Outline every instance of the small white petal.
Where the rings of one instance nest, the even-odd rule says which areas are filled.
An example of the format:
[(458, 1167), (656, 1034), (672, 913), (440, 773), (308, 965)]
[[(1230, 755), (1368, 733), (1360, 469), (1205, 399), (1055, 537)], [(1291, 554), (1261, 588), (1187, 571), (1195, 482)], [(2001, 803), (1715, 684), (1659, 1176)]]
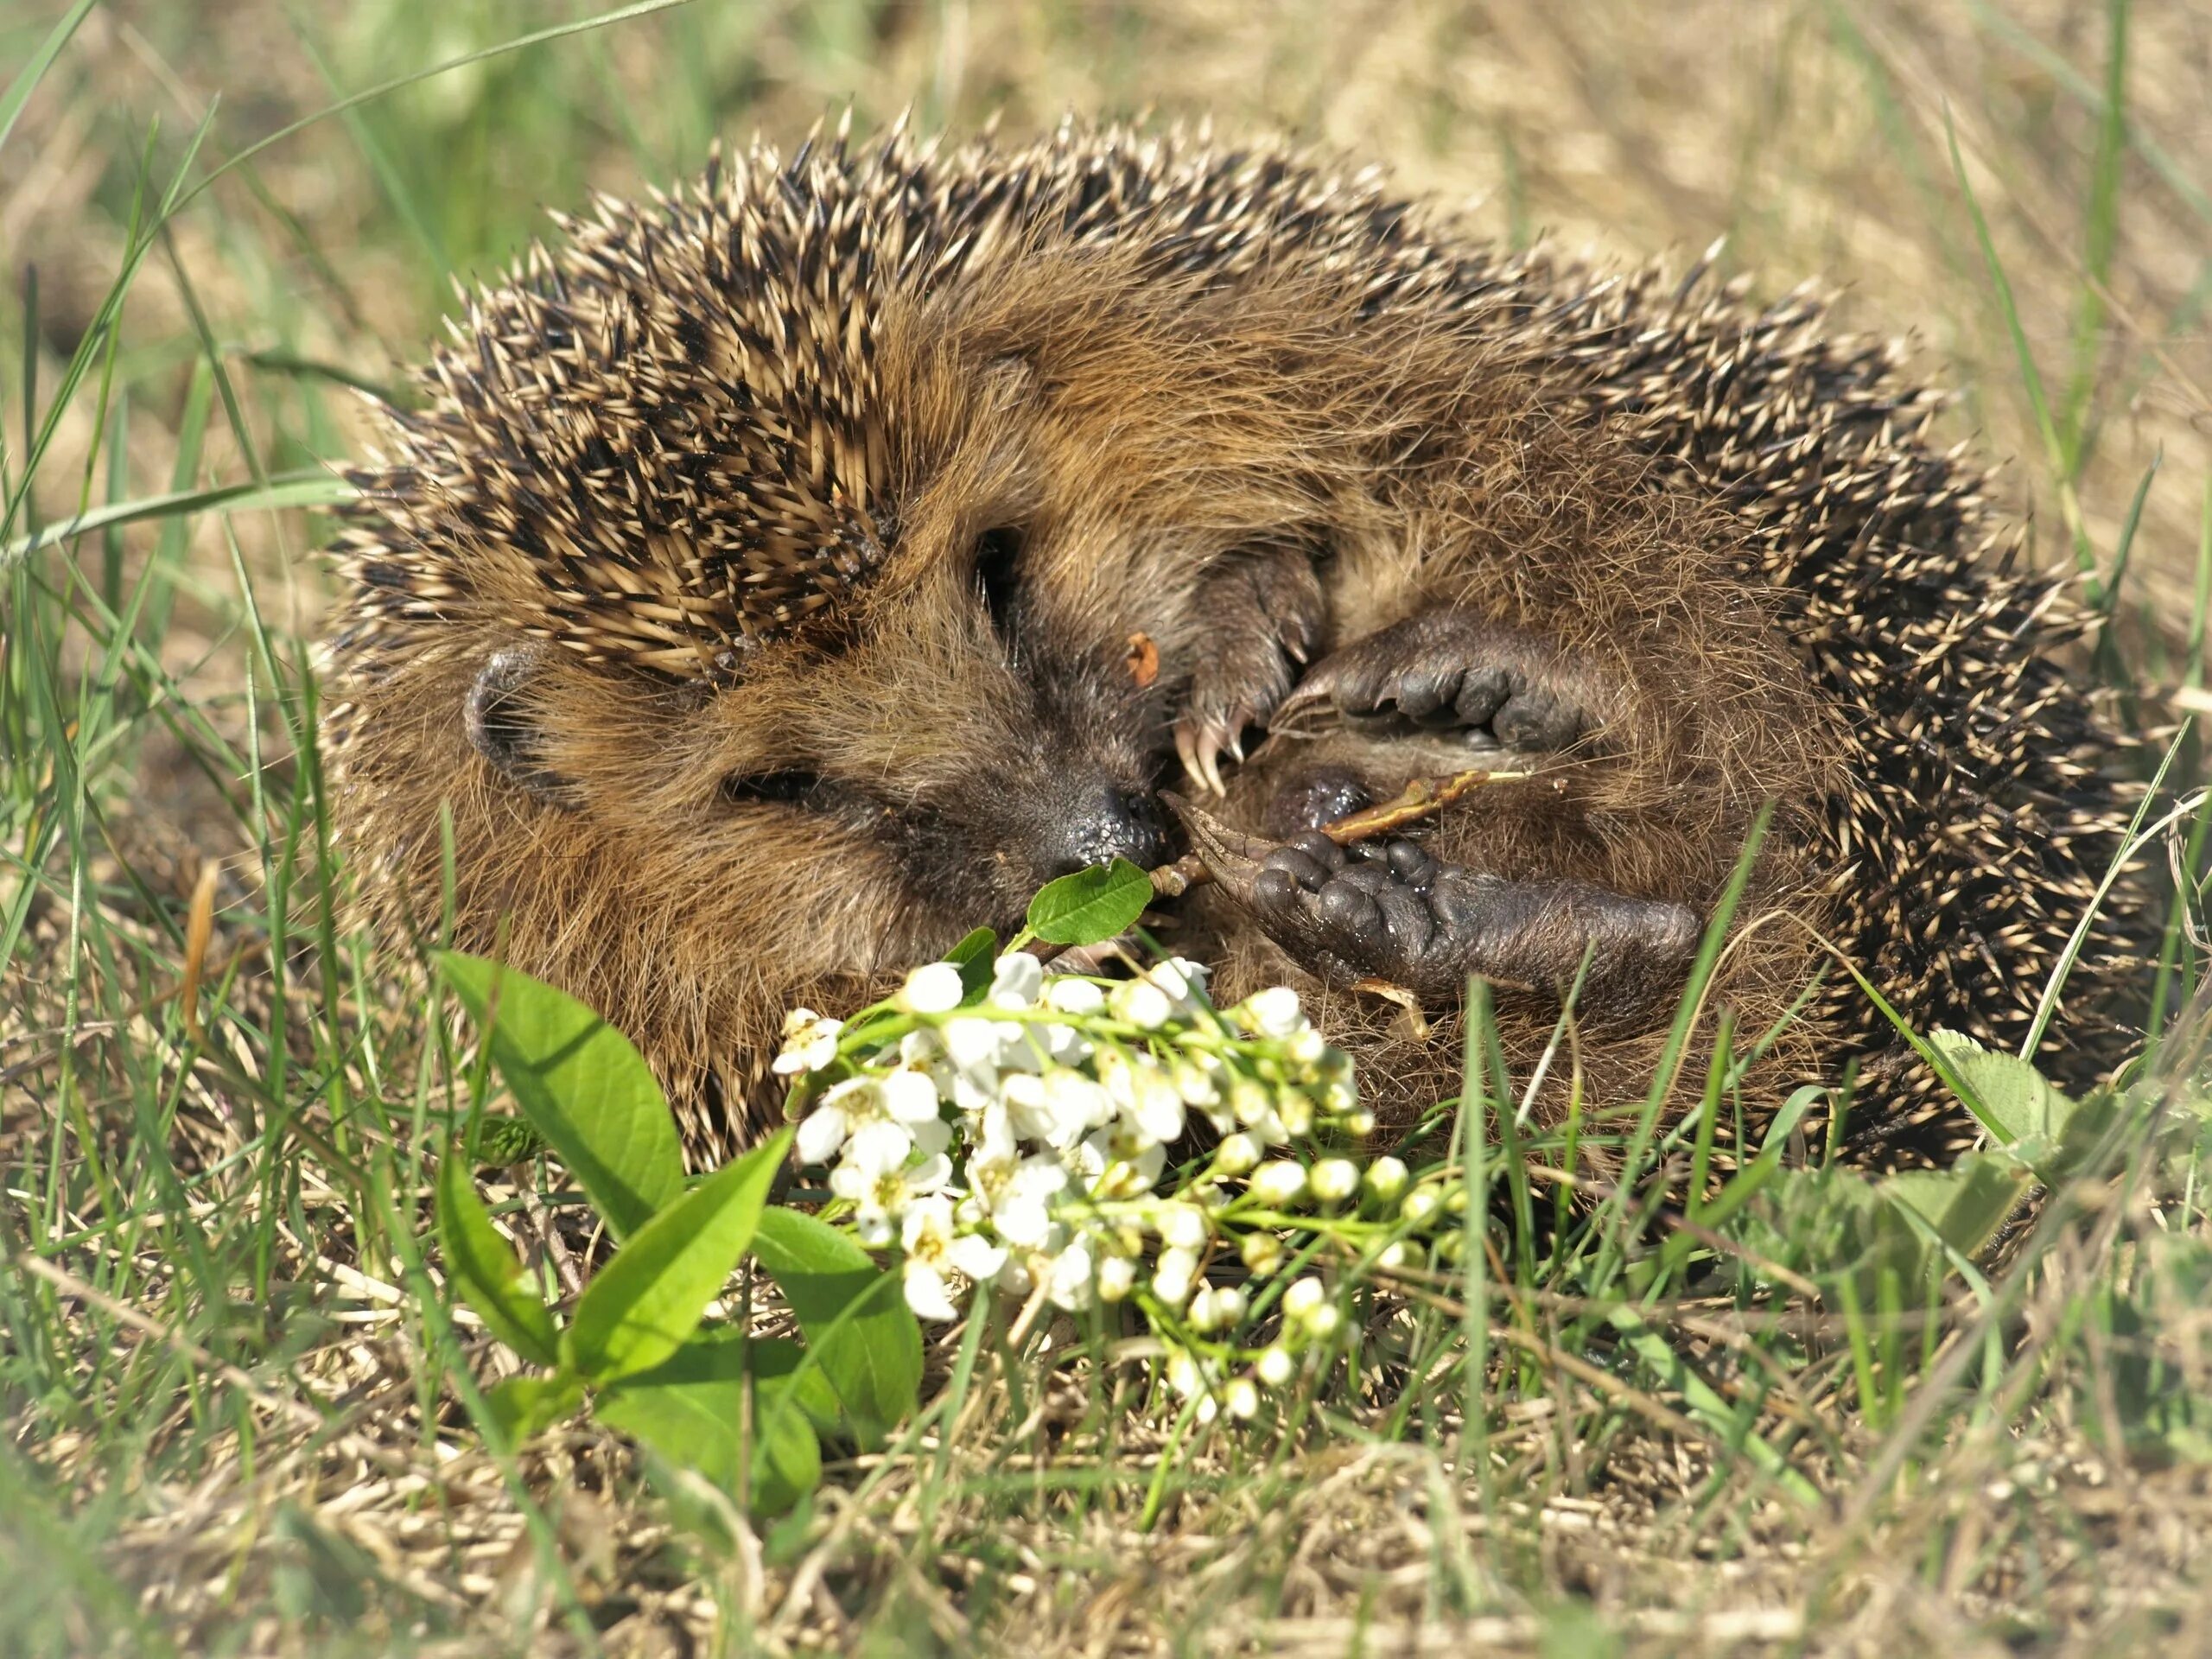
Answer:
[(1001, 1236), (1017, 1248), (1029, 1249), (1041, 1248), (1050, 1235), (1051, 1216), (1043, 1200), (1033, 1195), (1014, 1194), (993, 1211), (993, 1224)]
[[(952, 1019), (941, 1029), (941, 1039), (953, 1064), (963, 1072), (978, 1075), (1001, 1065), (1007, 1050), (1002, 1033), (1009, 1027), (1003, 1022), (972, 1016)], [(1019, 1026), (1011, 1028), (1018, 1034)]]
[(1097, 1273), (1097, 1295), (1103, 1302), (1116, 1303), (1124, 1300), (1133, 1287), (1135, 1276), (1135, 1263), (1126, 1256), (1109, 1256), (1099, 1263)]
[(880, 1081), (880, 1096), (883, 1108), (893, 1120), (911, 1125), (937, 1120), (939, 1109), (939, 1099), (935, 1084), (926, 1075), (912, 1070), (903, 1068), (894, 1071)]
[(950, 963), (939, 962), (917, 968), (908, 975), (900, 997), (906, 1007), (914, 1012), (926, 1014), (946, 1013), (961, 1005), (964, 994), (959, 968)]
[(913, 1147), (913, 1137), (905, 1127), (882, 1119), (860, 1125), (849, 1137), (844, 1155), (855, 1166), (874, 1174), (889, 1173), (905, 1163)]
[(980, 1281), (988, 1280), (999, 1273), (1006, 1262), (1007, 1253), (1005, 1248), (979, 1235), (967, 1234), (955, 1237), (948, 1247), (947, 1254), (952, 1266), (969, 1279)]
[(1047, 1298), (1056, 1306), (1071, 1312), (1077, 1312), (1090, 1306), (1094, 1285), (1092, 1259), (1088, 1245), (1079, 1241), (1065, 1249), (1053, 1260), (1047, 1284)]
[(847, 1116), (840, 1107), (826, 1101), (819, 1104), (799, 1122), (794, 1139), (794, 1153), (800, 1162), (807, 1164), (825, 1164), (843, 1143), (848, 1131)]
[(1058, 1012), (1077, 1017), (1096, 1014), (1106, 1005), (1104, 990), (1094, 981), (1073, 976), (1059, 976), (1051, 979), (1044, 997), (1045, 1004)]
[(957, 1311), (950, 1300), (944, 1278), (936, 1268), (922, 1261), (909, 1259), (905, 1267), (903, 1277), (904, 1296), (910, 1308), (919, 1318), (940, 1322), (957, 1318)]
[(997, 957), (988, 998), (995, 1007), (1022, 1008), (1034, 1005), (1043, 987), (1043, 968), (1038, 958), (1027, 951), (1016, 951)]

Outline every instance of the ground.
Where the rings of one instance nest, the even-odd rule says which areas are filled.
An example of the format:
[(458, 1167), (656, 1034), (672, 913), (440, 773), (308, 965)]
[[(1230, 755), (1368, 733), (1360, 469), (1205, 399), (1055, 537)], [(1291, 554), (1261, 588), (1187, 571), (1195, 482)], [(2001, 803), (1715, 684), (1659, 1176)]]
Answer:
[[(783, 1522), (700, 1527), (607, 1431), (573, 1424), (498, 1457), (467, 1406), (506, 1362), (450, 1296), (427, 1222), (428, 1171), (454, 1085), (419, 987), (343, 925), (309, 747), (327, 462), (361, 442), (357, 388), (390, 388), (454, 307), (451, 280), (490, 274), (557, 209), (680, 177), (717, 136), (795, 143), (825, 110), (1027, 130), (1071, 110), (1278, 129), (1388, 166), (1404, 187), (1461, 202), (1496, 237), (1688, 259), (1712, 243), (1763, 292), (1827, 279), (1855, 325), (1916, 336), (1924, 372), (1961, 390), (1953, 430), (1991, 455), (2044, 564), (2086, 560), (2118, 594), (2105, 673), (2156, 734), (2201, 708), (2212, 475), (2203, 302), (2212, 293), (2212, 132), (2202, 118), (2212, 20), (2184, 1), (1580, 0), (696, 4), (606, 14), (518, 0), (97, 7), (0, 6), (0, 1653), (972, 1652), (2076, 1652), (2212, 1647), (2212, 1437), (2196, 903), (2184, 902), (2144, 1004), (2183, 1013), (2113, 1108), (2115, 1128), (1922, 1308), (1853, 1305), (1821, 1248), (1838, 1189), (1810, 1178), (1716, 1244), (1705, 1275), (1637, 1281), (1652, 1241), (1624, 1222), (1574, 1265), (1499, 1237), (1479, 1320), (1456, 1282), (1369, 1302), (1360, 1357), (1254, 1427), (1188, 1431), (1149, 1382), (1141, 1338), (1047, 1320), (944, 1330), (930, 1351), (922, 1413), (882, 1450), (836, 1462), (810, 1507)], [(586, 1242), (560, 1191), (536, 1175), (488, 1187), (513, 1233), (571, 1282)], [(107, 503), (139, 505), (104, 530), (35, 537)], [(2204, 818), (2171, 858), (2196, 889)]]

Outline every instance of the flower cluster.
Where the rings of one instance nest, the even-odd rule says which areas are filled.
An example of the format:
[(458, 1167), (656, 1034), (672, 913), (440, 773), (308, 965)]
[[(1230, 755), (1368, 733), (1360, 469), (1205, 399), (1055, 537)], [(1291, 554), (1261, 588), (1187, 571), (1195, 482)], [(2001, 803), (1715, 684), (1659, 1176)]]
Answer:
[[(1135, 1304), (1166, 1345), (1166, 1378), (1202, 1418), (1255, 1412), (1261, 1387), (1287, 1381), (1308, 1351), (1336, 1335), (1344, 1313), (1310, 1267), (1317, 1238), (1368, 1260), (1403, 1260), (1405, 1227), (1394, 1211), (1408, 1182), (1401, 1160), (1351, 1157), (1374, 1120), (1359, 1101), (1350, 1059), (1315, 1032), (1293, 989), (1272, 987), (1224, 1009), (1212, 1004), (1203, 965), (1173, 957), (1125, 980), (1047, 972), (1036, 956), (1016, 950), (982, 967), (938, 962), (912, 971), (897, 996), (842, 1023), (802, 1008), (791, 1012), (775, 1070), (797, 1080), (797, 1157), (830, 1168), (827, 1185), (862, 1243), (900, 1249), (906, 1301), (924, 1319), (953, 1319), (956, 1276), (1080, 1312), (1096, 1302)], [(1246, 1326), (1272, 1317), (1275, 1335), (1262, 1347), (1240, 1345)], [(1213, 1130), (1210, 1151), (1196, 1151), (1186, 1131), (1199, 1118)]]

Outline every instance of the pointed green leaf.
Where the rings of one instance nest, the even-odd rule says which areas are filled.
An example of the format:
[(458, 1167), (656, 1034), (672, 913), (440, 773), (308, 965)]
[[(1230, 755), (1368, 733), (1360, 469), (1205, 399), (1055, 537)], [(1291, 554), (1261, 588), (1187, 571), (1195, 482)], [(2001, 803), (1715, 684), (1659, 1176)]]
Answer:
[(1947, 1169), (1901, 1171), (1886, 1175), (1877, 1185), (1885, 1197), (1922, 1216), (1951, 1249), (1970, 1258), (1986, 1244), (2018, 1204), (2028, 1181), (2027, 1173), (2014, 1159), (1973, 1153)]
[[(739, 1491), (738, 1472), (745, 1443), (744, 1419), (746, 1384), (741, 1377), (713, 1377), (690, 1382), (647, 1382), (636, 1378), (601, 1393), (594, 1404), (597, 1419), (638, 1440), (668, 1465), (695, 1472), (734, 1495)], [(764, 1516), (783, 1513), (820, 1483), (820, 1449), (806, 1411), (785, 1406), (784, 1386), (756, 1376), (750, 1482), (751, 1512)]]
[(922, 1370), (923, 1344), (919, 1325), (905, 1302), (899, 1281), (846, 1234), (798, 1211), (779, 1208), (763, 1213), (752, 1246), (762, 1267), (775, 1281), (798, 1319), (814, 1361), (842, 1404), (861, 1445), (873, 1449), (915, 1407)]
[(558, 1363), (558, 1334), (551, 1315), (529, 1281), (524, 1266), (494, 1226), (474, 1187), (467, 1162), (457, 1147), (449, 1148), (441, 1162), (436, 1204), (437, 1228), (448, 1273), (466, 1301), (494, 1335), (527, 1359), (549, 1367)]
[(562, 1345), (569, 1362), (588, 1380), (601, 1383), (659, 1365), (687, 1341), (751, 1243), (770, 1186), (793, 1133), (786, 1128), (747, 1155), (710, 1176), (690, 1194), (658, 1213), (634, 1235), (585, 1288)]
[(673, 1116), (652, 1072), (628, 1039), (582, 1003), (541, 981), (483, 958), (446, 951), (438, 959), (441, 974), (486, 1036), (493, 1061), (524, 1114), (573, 1173), (617, 1237), (629, 1236), (683, 1191), (682, 1155)]
[(1950, 1064), (1986, 1109), (1993, 1129), (2008, 1145), (2056, 1144), (2063, 1136), (2068, 1122), (2077, 1109), (2075, 1102), (2044, 1077), (2033, 1065), (2012, 1054), (1992, 1051), (1962, 1033), (1940, 1028), (1931, 1032), (1927, 1041)]
[(1090, 868), (1058, 879), (1039, 890), (1027, 910), (1027, 928), (1037, 937), (1054, 944), (1077, 945), (1094, 944), (1115, 938), (1135, 923), (1153, 898), (1151, 880), (1145, 871), (1126, 859), (1116, 857), (1109, 866)]
[(486, 1394), (486, 1402), (512, 1444), (520, 1444), (575, 1414), (583, 1402), (583, 1387), (580, 1379), (567, 1372), (549, 1376), (517, 1376), (507, 1378)]
[(978, 927), (965, 937), (948, 952), (943, 959), (960, 968), (964, 1001), (979, 998), (990, 984), (999, 944), (995, 931), (988, 927)]

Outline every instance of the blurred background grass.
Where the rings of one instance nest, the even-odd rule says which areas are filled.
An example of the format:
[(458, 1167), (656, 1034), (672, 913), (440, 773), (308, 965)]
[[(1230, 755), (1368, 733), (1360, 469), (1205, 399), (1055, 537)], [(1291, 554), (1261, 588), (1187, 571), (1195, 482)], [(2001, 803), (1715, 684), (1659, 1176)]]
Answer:
[[(236, 355), (239, 397), (271, 471), (349, 451), (355, 417), (343, 381), (391, 385), (454, 303), (453, 283), (490, 276), (560, 208), (688, 175), (716, 137), (795, 143), (823, 112), (852, 103), (862, 130), (911, 107), (920, 126), (1035, 128), (1069, 112), (1212, 119), (1225, 135), (1277, 130), (1389, 168), (1406, 188), (1465, 205), (1478, 226), (1515, 243), (1541, 236), (1610, 257), (1688, 256), (1726, 236), (1724, 263), (1774, 292), (1810, 276), (1844, 285), (1852, 322), (1918, 336), (1932, 372), (1964, 392), (1957, 424), (2009, 466), (2004, 483), (2043, 526), (2038, 556), (2063, 556), (2056, 492), (2075, 484), (2094, 543), (2110, 550), (2145, 468), (2163, 454), (2131, 566), (2129, 609), (2160, 623), (2190, 615), (2208, 419), (2205, 302), (2211, 295), (2212, 12), (2187, 0), (1679, 0), (1658, 7), (1611, 0), (932, 0), (699, 1), (455, 68), (308, 127), (222, 181), (186, 215), (131, 290), (109, 411), (141, 484), (173, 468), (197, 350), (181, 267), (216, 337)], [(126, 3), (99, 7), (25, 111), (0, 167), (0, 243), (9, 271), (0, 335), (7, 385), (22, 385), (28, 337), (48, 384), (99, 309), (126, 245), (142, 155), (161, 178), (212, 107), (211, 160), (356, 92), (594, 10), (514, 0), (187, 5)], [(1991, 222), (2054, 409), (2055, 445), (2039, 431), (1945, 148), (1948, 118)], [(296, 526), (240, 524), (250, 568), (273, 559), (296, 578), (294, 624), (309, 627), (318, 586)], [(85, 474), (97, 400), (70, 410), (43, 477), (49, 514)], [(59, 9), (14, 0), (0, 11), (0, 54), (22, 61)], [(219, 529), (201, 522), (179, 575), (229, 564)], [(245, 475), (218, 419), (200, 465), (203, 478)], [(125, 560), (152, 551), (152, 531), (124, 538)]]

